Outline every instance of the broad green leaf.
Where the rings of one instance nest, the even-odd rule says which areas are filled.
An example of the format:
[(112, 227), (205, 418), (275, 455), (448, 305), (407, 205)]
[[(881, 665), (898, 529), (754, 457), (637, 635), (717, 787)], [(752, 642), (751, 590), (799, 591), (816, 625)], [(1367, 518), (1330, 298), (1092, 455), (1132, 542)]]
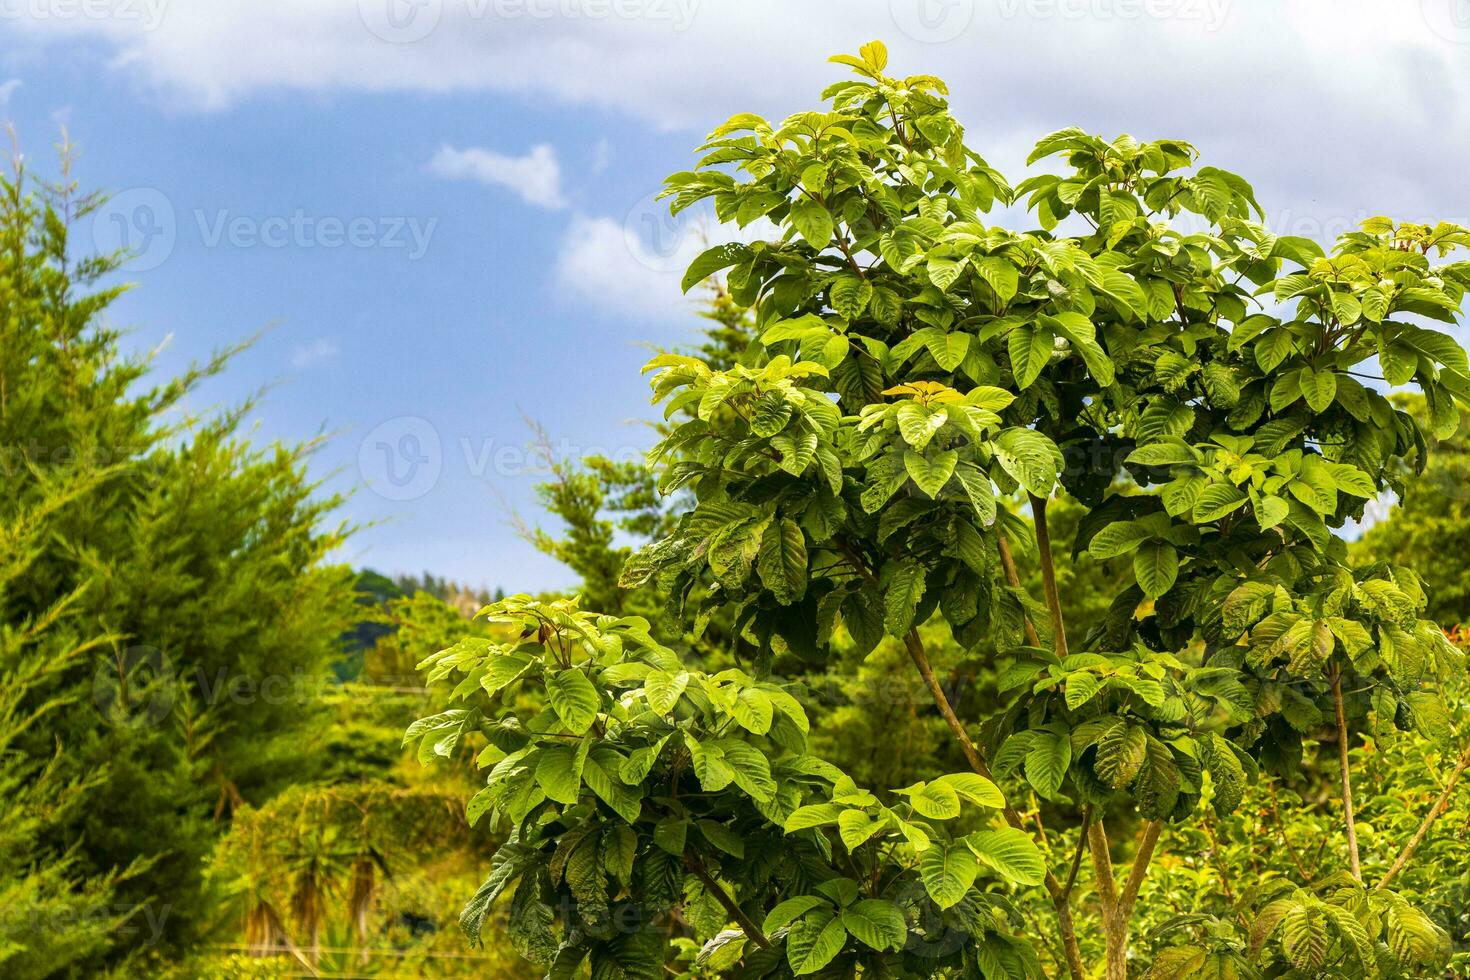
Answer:
[(885, 627), (890, 634), (901, 637), (913, 627), (916, 608), (925, 591), (925, 576), (922, 566), (912, 563), (906, 563), (899, 566), (894, 573), (885, 593)]
[(1151, 530), (1138, 523), (1125, 521), (1106, 526), (1094, 536), (1088, 547), (1088, 552), (1093, 558), (1106, 559), (1133, 552), (1141, 543), (1155, 536)]
[(575, 734), (584, 734), (595, 721), (601, 705), (601, 699), (596, 689), (580, 668), (567, 668), (548, 678), (547, 683), (548, 698), (554, 710), (567, 729)]
[(776, 784), (771, 774), (768, 760), (762, 752), (745, 742), (727, 738), (719, 741), (718, 745), (726, 764), (730, 767), (734, 783), (751, 798), (761, 803), (769, 803), (775, 798)]
[(1136, 778), (1144, 763), (1147, 744), (1146, 734), (1142, 727), (1118, 720), (1105, 730), (1097, 741), (1094, 769), (1099, 778), (1116, 789), (1126, 788)]
[(883, 831), (887, 823), (880, 819), (871, 818), (866, 812), (856, 809), (842, 811), (838, 819), (839, 833), (845, 847), (850, 851), (854, 851), (877, 834)]
[(805, 538), (800, 526), (788, 517), (767, 524), (760, 546), (757, 568), (761, 581), (783, 606), (799, 601), (807, 591), (808, 559)]
[(867, 306), (873, 295), (873, 287), (870, 282), (852, 274), (844, 274), (837, 279), (830, 288), (829, 293), (833, 309), (849, 320), (855, 320)]
[(1248, 499), (1245, 493), (1231, 484), (1217, 483), (1204, 487), (1195, 503), (1191, 517), (1195, 523), (1207, 523), (1219, 520), (1243, 506)]
[(691, 677), (686, 671), (671, 675), (660, 670), (655, 669), (649, 671), (644, 680), (644, 693), (650, 707), (656, 714), (665, 715), (672, 711), (687, 687)]
[(777, 904), (767, 915), (761, 926), (761, 931), (769, 935), (792, 923), (813, 909), (826, 904), (826, 900), (819, 896), (811, 895), (803, 895), (787, 899)]
[(928, 894), (940, 908), (948, 908), (958, 903), (971, 888), (979, 871), (979, 862), (973, 851), (963, 843), (934, 844), (921, 854), (919, 862), (920, 877)]
[(1007, 347), (1017, 388), (1023, 390), (1029, 387), (1037, 378), (1050, 359), (1054, 346), (1052, 336), (1049, 331), (1023, 324), (1014, 328), (1007, 337)]
[(804, 805), (794, 811), (784, 824), (784, 830), (789, 833), (818, 826), (823, 826), (837, 823), (842, 813), (847, 812), (841, 805), (830, 803)]
[(1071, 761), (1072, 752), (1070, 738), (1050, 732), (1037, 732), (1024, 761), (1025, 772), (1027, 780), (1040, 796), (1050, 799), (1057, 795), (1064, 780)]
[(704, 251), (690, 264), (681, 281), (681, 290), (686, 293), (695, 285), (705, 280), (715, 273), (738, 264), (750, 256), (749, 247), (741, 243), (730, 243), (715, 246)]
[(1046, 435), (1031, 429), (1014, 427), (1002, 431), (993, 441), (996, 457), (1002, 468), (1029, 492), (1041, 498), (1047, 498), (1054, 488), (1064, 465), (1064, 460), (1060, 449)]
[(1315, 412), (1325, 411), (1335, 399), (1337, 388), (1337, 375), (1331, 371), (1316, 371), (1310, 367), (1304, 367), (1299, 375), (1298, 382), (1302, 394), (1308, 406)]
[(907, 937), (907, 923), (904, 915), (897, 904), (879, 899), (864, 899), (842, 910), (840, 917), (846, 931), (868, 947), (880, 951), (901, 949)]
[(932, 499), (937, 499), (954, 472), (959, 454), (954, 450), (937, 451), (932, 449), (923, 453), (911, 449), (904, 452), (904, 462), (906, 471), (922, 491)]
[(952, 819), (960, 814), (960, 802), (958, 794), (954, 788), (942, 782), (922, 784), (909, 795), (909, 801), (916, 812), (925, 817), (938, 820)]
[(963, 798), (977, 805), (997, 809), (1005, 807), (1005, 800), (1003, 794), (991, 780), (974, 773), (956, 773), (940, 777), (932, 782), (947, 785), (953, 789)]
[(816, 973), (829, 964), (841, 950), (846, 940), (846, 930), (841, 921), (828, 911), (818, 910), (807, 914), (793, 923), (787, 937), (787, 960), (794, 974), (800, 976)]
[(823, 205), (803, 195), (793, 202), (790, 209), (790, 220), (792, 225), (807, 242), (819, 251), (824, 250), (829, 246), (834, 233), (834, 223), (831, 215)]
[(996, 293), (1002, 304), (1008, 304), (1017, 293), (1019, 280), (1016, 268), (1007, 260), (999, 256), (984, 256), (973, 263), (976, 272)]
[(565, 746), (557, 746), (542, 750), (535, 771), (535, 779), (550, 800), (571, 806), (577, 802), (581, 785), (581, 773), (576, 761), (576, 756), (572, 748)]
[(1171, 544), (1161, 541), (1152, 541), (1142, 544), (1134, 554), (1133, 564), (1136, 580), (1148, 598), (1159, 598), (1169, 591), (1177, 580), (1179, 564), (1178, 553)]
[(1046, 868), (1044, 857), (1030, 836), (1017, 828), (1004, 828), (977, 832), (965, 838), (966, 843), (984, 864), (1006, 879), (1022, 885), (1040, 885), (1045, 878)]

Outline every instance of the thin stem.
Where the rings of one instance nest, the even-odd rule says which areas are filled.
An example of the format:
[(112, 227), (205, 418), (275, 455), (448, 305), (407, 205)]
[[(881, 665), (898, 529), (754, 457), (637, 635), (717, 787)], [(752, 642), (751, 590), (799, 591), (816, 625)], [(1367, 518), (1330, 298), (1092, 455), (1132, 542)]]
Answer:
[(1356, 831), (1349, 762), (1348, 735), (1341, 684), (1341, 668), (1334, 668), (1330, 677), (1332, 689), (1337, 730), (1339, 757), (1341, 776), (1341, 792), (1344, 811), (1345, 829), (1349, 848), (1350, 868), (1353, 878), (1362, 881), (1360, 857)]
[(771, 948), (771, 942), (740, 908), (718, 882), (699, 864), (691, 862), (686, 866), (717, 901), (730, 917), (732, 921), (736, 922), (747, 936), (763, 948)]
[[(977, 774), (994, 781), (991, 771), (960, 720), (955, 714), (947, 697), (937, 680), (917, 631), (912, 629), (904, 636), (904, 644), (941, 714), (970, 766)], [(1052, 898), (1064, 944), (1069, 971), (1075, 980), (1084, 980), (1086, 973), (1082, 963), (1067, 893), (1050, 870), (1045, 873), (1044, 885)], [(1016, 829), (1025, 830), (1024, 819), (1008, 802), (1003, 809), (1003, 815), (1008, 824)]]
[(1402, 870), (1424, 839), (1434, 823), (1448, 808), (1449, 799), (1460, 777), (1470, 765), (1470, 746), (1467, 746), (1460, 756), (1443, 790), (1433, 806), (1429, 810), (1416, 832), (1405, 845), (1389, 869), (1374, 887), (1375, 890), (1382, 889)]
[(1063, 896), (1070, 896), (1075, 884), (1088, 838), (1088, 830), (1092, 822), (1093, 810), (1092, 804), (1088, 804), (1084, 809), (1083, 824), (1079, 832), (1079, 836), (1069, 873), (1063, 888)]
[(1034, 522), (1046, 602), (1050, 611), (1054, 633), (1055, 652), (1059, 658), (1065, 658), (1068, 654), (1064, 617), (1062, 612), (1051, 551), (1046, 512), (1047, 500), (1030, 493)]
[[(997, 544), (1002, 568), (1008, 583), (1012, 588), (1021, 589), (1022, 587), (1018, 572), (1011, 549), (1003, 534), (997, 533)], [(1023, 611), (1023, 622), (1025, 634), (1028, 645), (1035, 647), (1040, 647), (1040, 641), (1029, 615)]]

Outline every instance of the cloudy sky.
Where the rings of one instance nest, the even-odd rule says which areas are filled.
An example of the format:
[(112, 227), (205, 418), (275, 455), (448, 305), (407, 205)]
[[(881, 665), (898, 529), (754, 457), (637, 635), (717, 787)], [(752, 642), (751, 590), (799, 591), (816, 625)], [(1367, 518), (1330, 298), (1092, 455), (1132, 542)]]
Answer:
[(312, 464), (332, 489), (355, 490), (344, 515), (367, 526), (346, 557), (388, 572), (428, 569), (476, 584), (531, 589), (567, 584), (569, 574), (516, 539), (506, 508), (536, 517), (526, 418), (539, 421), (560, 453), (634, 454), (646, 446), (645, 345), (686, 341), (698, 327), (676, 285), (683, 263), (700, 248), (708, 223), (670, 220), (651, 200), (664, 174), (687, 167), (698, 138), (733, 112), (754, 110), (775, 118), (808, 106), (843, 70), (824, 61), (876, 37), (889, 43), (892, 70), (945, 76), (972, 144), (1015, 180), (1031, 141), (1062, 126), (1192, 140), (1211, 162), (1251, 178), (1276, 230), (1327, 240), (1366, 215), (1470, 221), (1470, 0), (0, 0), (0, 107), (38, 173), (50, 175), (62, 126), (79, 146), (78, 179), (115, 195), (81, 235), (101, 249), (126, 244), (139, 251), (127, 277), (139, 286), (114, 311), (139, 350), (164, 345), (159, 368), (171, 372), (221, 346), (270, 328), (192, 407), (228, 405), (268, 387), (253, 422), (258, 440), (332, 436)]

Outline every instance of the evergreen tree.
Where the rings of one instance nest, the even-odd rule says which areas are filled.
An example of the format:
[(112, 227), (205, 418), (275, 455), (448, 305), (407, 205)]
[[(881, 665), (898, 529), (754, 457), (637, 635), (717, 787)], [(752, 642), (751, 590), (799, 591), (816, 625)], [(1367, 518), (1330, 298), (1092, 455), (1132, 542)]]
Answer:
[(235, 806), (263, 800), (320, 764), (303, 746), (317, 725), (314, 706), (344, 631), (359, 618), (349, 571), (326, 563), (344, 532), (325, 523), (336, 502), (304, 476), (307, 447), (252, 448), (235, 435), (245, 408), (200, 419), (184, 413), (184, 399), (227, 362), (230, 350), (177, 378), (153, 384), (147, 357), (126, 357), (104, 314), (124, 287), (104, 285), (124, 256), (74, 257), (71, 228), (95, 210), (101, 198), (79, 193), (64, 159), (60, 184), (33, 185), (20, 167), (0, 184), (0, 433), (5, 494), (0, 499), (0, 668), (6, 683), (5, 784), (26, 784), (33, 824), (18, 816), (0, 855), (5, 886), (45, 902), (104, 903), (112, 917), (10, 916), (0, 951), (0, 973), (21, 977), (93, 971), (102, 958), (148, 960), (197, 931), (201, 859)]

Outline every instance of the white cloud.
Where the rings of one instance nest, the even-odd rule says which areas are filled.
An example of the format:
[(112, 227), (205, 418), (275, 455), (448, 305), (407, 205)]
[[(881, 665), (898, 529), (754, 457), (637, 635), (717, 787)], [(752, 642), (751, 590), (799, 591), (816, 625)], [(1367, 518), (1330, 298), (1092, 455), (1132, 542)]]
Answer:
[(564, 293), (597, 310), (629, 317), (687, 323), (697, 304), (692, 292), (690, 297), (681, 296), (680, 281), (688, 265), (713, 242), (768, 240), (779, 235), (779, 230), (764, 218), (742, 229), (695, 218), (677, 221), (668, 218), (666, 208), (649, 200), (636, 207), (622, 223), (607, 217), (575, 216), (564, 237), (557, 261), (556, 278)]
[(526, 203), (548, 209), (559, 209), (567, 206), (560, 187), (560, 169), (555, 150), (547, 144), (537, 144), (525, 156), (515, 157), (482, 148), (457, 149), (448, 145), (442, 146), (429, 163), (429, 172), (444, 179), (474, 180), (487, 185), (504, 187), (512, 190)]
[(291, 354), (291, 364), (293, 369), (300, 371), (320, 363), (334, 359), (341, 353), (337, 344), (329, 338), (320, 338), (307, 345), (298, 345)]
[(20, 88), (23, 83), (21, 79), (10, 79), (0, 84), (0, 108), (7, 106), (15, 91)]
[(593, 151), (593, 160), (591, 166), (591, 171), (594, 175), (604, 173), (612, 161), (612, 143), (604, 136), (595, 145)]
[(1470, 87), (1470, 28), (1453, 15), (1459, 0), (1296, 0), (1284, 4), (1237, 0), (866, 0), (841, 4), (761, 0), (214, 0), (171, 3), (153, 25), (148, 17), (6, 20), (5, 47), (85, 36), (103, 37), (118, 70), (182, 106), (216, 110), (266, 92), (497, 93), (523, 97), (538, 109), (549, 102), (599, 108), (656, 128), (704, 131), (734, 111), (752, 110), (777, 118), (813, 104), (818, 91), (844, 71), (822, 59), (878, 36), (888, 41), (893, 72), (932, 72), (948, 79), (973, 146), (1018, 178), (1022, 145), (1055, 128), (1076, 124), (1099, 132), (1190, 138), (1214, 164), (1244, 171), (1268, 206), (1286, 210), (1304, 226), (1341, 224), (1362, 211), (1423, 219), (1439, 208), (1466, 210), (1459, 162), (1470, 156), (1470, 108), (1454, 94)]

